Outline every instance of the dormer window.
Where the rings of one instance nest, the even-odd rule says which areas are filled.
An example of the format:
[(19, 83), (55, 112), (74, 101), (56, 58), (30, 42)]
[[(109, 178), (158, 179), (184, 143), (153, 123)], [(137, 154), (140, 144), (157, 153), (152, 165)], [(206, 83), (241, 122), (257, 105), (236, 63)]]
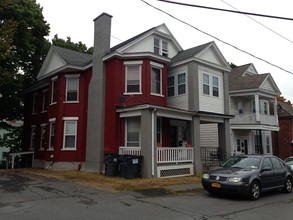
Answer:
[(160, 55), (167, 57), (168, 57), (168, 42), (159, 38), (155, 37), (154, 40), (154, 53)]

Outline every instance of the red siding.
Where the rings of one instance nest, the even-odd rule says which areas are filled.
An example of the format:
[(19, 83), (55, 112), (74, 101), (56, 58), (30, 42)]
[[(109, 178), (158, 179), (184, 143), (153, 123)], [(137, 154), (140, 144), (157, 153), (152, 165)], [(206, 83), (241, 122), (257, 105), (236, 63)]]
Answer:
[[(162, 106), (166, 106), (167, 101), (166, 94), (167, 68), (165, 64), (162, 73), (162, 85), (163, 97), (151, 95), (151, 67), (149, 59), (134, 59), (143, 61), (142, 68), (142, 76), (141, 81), (142, 95), (124, 95), (125, 91), (125, 68), (124, 61), (120, 59), (116, 58), (111, 60), (106, 63), (106, 86), (105, 90), (106, 94), (105, 101), (105, 145), (104, 149), (106, 154), (111, 153), (118, 153), (119, 146), (124, 146), (124, 135), (125, 130), (124, 126), (124, 120), (120, 119), (118, 113), (116, 113), (116, 107), (127, 106), (131, 106), (145, 104), (155, 105)], [(125, 99), (123, 102), (121, 98)]]

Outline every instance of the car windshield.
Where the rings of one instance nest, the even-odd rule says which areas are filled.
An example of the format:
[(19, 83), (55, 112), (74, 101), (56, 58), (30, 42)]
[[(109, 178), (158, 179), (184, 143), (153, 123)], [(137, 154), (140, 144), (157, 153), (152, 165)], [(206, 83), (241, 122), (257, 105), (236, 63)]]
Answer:
[(238, 156), (234, 156), (236, 157), (232, 157), (225, 162), (225, 163), (221, 166), (226, 168), (229, 167), (236, 167), (246, 169), (258, 169), (260, 164), (260, 160), (262, 159), (256, 157)]

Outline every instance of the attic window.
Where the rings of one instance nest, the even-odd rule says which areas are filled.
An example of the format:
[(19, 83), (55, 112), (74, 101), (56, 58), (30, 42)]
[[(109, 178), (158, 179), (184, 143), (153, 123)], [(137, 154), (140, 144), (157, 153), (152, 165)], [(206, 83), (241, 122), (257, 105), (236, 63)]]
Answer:
[(168, 42), (163, 40), (159, 38), (156, 38), (155, 36), (154, 41), (154, 53), (160, 55), (167, 57), (168, 57)]

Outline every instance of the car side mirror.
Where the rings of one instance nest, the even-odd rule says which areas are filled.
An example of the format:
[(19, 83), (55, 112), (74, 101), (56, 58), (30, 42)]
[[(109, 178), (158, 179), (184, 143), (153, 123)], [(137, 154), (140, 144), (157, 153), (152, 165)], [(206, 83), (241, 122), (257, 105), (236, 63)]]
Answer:
[(271, 171), (273, 169), (270, 167), (264, 167), (260, 170), (263, 172), (264, 171)]

